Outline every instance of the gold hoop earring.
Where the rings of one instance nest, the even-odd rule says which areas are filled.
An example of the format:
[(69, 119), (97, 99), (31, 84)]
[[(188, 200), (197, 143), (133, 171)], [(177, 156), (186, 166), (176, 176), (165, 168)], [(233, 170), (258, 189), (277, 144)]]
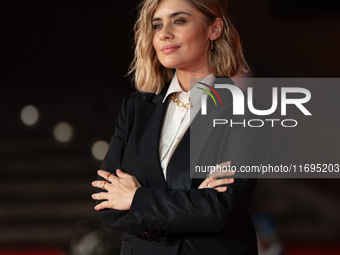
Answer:
[(212, 43), (215, 41), (211, 40), (210, 41), (211, 50), (215, 49), (214, 48), (214, 44)]

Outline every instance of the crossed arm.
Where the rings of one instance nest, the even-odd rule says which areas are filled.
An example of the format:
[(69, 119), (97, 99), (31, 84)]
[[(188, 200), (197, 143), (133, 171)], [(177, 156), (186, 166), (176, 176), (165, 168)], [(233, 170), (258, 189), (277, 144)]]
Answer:
[[(198, 187), (187, 190), (170, 190), (163, 188), (142, 187), (136, 177), (122, 171), (120, 159), (123, 157), (125, 136), (133, 124), (128, 121), (133, 121), (134, 105), (126, 102), (131, 99), (125, 99), (116, 126), (116, 130), (111, 142), (107, 157), (102, 166), (102, 170), (98, 171), (99, 179), (92, 183), (97, 192), (91, 196), (97, 201), (95, 209), (99, 211), (100, 217), (104, 224), (115, 228), (119, 228), (131, 234), (142, 234), (145, 227), (149, 229), (160, 229), (166, 233), (211, 233), (216, 233), (221, 231), (226, 227), (238, 222), (243, 218), (251, 194), (256, 184), (256, 179), (226, 179), (206, 178)], [(253, 136), (256, 140), (252, 144), (243, 146), (231, 141), (227, 150), (227, 157), (236, 160), (236, 165), (240, 164), (240, 159), (244, 160), (243, 164), (252, 164), (262, 160), (263, 152), (263, 147), (254, 146), (261, 136)], [(220, 186), (228, 184), (228, 190)], [(232, 139), (237, 140), (238, 138), (235, 134)]]
[[(95, 210), (111, 209), (120, 210), (129, 210), (131, 206), (133, 199), (134, 195), (138, 188), (142, 187), (137, 178), (127, 173), (125, 173), (121, 170), (117, 168), (116, 175), (103, 170), (98, 170), (98, 175), (102, 177), (105, 180), (101, 181), (100, 180), (92, 182), (92, 187), (100, 188), (108, 192), (101, 192), (93, 194), (92, 197), (95, 200), (102, 200), (102, 202), (95, 206)], [(234, 182), (234, 178), (224, 179), (218, 179), (215, 177), (207, 177), (200, 185), (198, 189), (208, 188), (212, 188), (219, 192), (223, 192), (227, 191), (227, 187), (222, 185), (230, 184)]]

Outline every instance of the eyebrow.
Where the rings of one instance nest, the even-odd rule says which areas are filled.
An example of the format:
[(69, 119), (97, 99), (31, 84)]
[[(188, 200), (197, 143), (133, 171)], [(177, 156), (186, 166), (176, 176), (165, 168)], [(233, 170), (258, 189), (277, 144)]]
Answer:
[[(183, 14), (190, 16), (192, 16), (191, 14), (186, 12), (180, 11), (179, 12), (175, 12), (169, 15), (170, 18)], [(160, 18), (156, 18), (158, 17), (154, 18), (153, 17), (152, 22), (157, 21), (163, 20)]]

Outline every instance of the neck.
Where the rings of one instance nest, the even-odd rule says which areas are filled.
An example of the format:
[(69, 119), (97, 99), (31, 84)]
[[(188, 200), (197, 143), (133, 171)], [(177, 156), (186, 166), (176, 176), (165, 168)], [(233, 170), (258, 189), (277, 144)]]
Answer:
[(176, 69), (176, 74), (179, 82), (184, 92), (185, 90), (186, 92), (190, 90), (190, 79), (193, 78), (204, 78), (208, 76), (211, 73), (207, 67), (205, 67), (201, 69), (194, 72), (189, 72), (184, 70)]

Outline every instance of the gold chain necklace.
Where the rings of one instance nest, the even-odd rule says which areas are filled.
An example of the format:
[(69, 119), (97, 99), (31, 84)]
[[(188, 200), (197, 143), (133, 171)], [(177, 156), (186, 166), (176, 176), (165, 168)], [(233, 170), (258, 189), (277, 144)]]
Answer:
[(176, 103), (178, 107), (179, 107), (182, 112), (184, 109), (189, 110), (193, 107), (192, 103), (190, 101), (190, 97), (189, 99), (189, 103), (184, 104), (183, 102), (179, 100), (175, 93), (172, 93), (171, 97), (173, 102)]

